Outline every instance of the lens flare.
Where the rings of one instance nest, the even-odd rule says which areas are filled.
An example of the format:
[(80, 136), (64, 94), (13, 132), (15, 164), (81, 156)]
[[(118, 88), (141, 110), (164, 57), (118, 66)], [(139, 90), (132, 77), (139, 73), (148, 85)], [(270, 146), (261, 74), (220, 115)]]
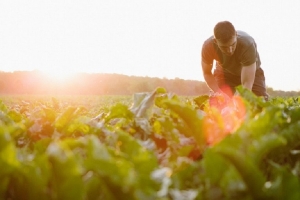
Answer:
[(53, 70), (43, 70), (42, 73), (48, 78), (52, 80), (50, 81), (57, 82), (65, 82), (69, 81), (74, 77), (75, 73), (71, 71), (62, 69), (59, 70), (55, 69)]
[(203, 121), (203, 130), (206, 138), (206, 142), (210, 145), (214, 145), (219, 142), (225, 137), (229, 134), (233, 133), (240, 127), (244, 120), (246, 113), (246, 109), (243, 100), (240, 96), (234, 96), (230, 98), (223, 95), (217, 95), (219, 96), (214, 96), (210, 98), (210, 102), (208, 106), (205, 111), (207, 114)]

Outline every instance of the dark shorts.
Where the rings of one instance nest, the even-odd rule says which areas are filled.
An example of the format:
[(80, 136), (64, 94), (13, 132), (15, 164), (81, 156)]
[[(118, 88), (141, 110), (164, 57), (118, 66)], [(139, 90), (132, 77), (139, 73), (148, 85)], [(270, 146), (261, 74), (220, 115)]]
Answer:
[[(214, 76), (218, 84), (218, 85), (221, 89), (227, 86), (228, 87), (229, 86), (233, 94), (235, 91), (235, 87), (241, 85), (241, 76), (225, 73), (224, 73), (220, 70), (214, 70)], [(266, 89), (264, 72), (262, 68), (260, 68), (256, 70), (256, 71), (254, 83), (252, 88), (252, 92), (258, 96), (264, 96), (266, 99), (268, 96)]]

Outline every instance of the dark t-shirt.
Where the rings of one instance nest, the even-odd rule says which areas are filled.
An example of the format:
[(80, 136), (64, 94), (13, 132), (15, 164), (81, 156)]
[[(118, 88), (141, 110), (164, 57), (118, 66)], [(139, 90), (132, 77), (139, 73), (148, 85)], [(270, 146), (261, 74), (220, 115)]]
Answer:
[(216, 71), (221, 70), (224, 74), (241, 75), (241, 70), (243, 66), (248, 66), (256, 62), (257, 70), (261, 64), (256, 44), (254, 40), (251, 36), (246, 33), (241, 31), (237, 31), (237, 45), (234, 54), (231, 56), (227, 56), (221, 52), (221, 51), (215, 43), (212, 36), (205, 41), (202, 47), (202, 61), (207, 64), (213, 64), (213, 60), (216, 60)]

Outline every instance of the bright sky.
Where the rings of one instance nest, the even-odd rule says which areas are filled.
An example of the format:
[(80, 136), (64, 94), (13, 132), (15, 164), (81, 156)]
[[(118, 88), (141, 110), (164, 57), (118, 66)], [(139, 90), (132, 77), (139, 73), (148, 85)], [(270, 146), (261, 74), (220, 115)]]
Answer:
[(86, 1), (72, 0), (0, 0), (0, 71), (20, 71), (43, 70), (64, 73), (80, 72), (101, 73), (114, 73), (141, 76), (189, 79), (204, 81), (201, 71), (200, 58), (201, 47), (205, 39), (212, 35), (214, 25), (219, 21), (228, 20), (232, 22), (237, 29), (247, 32), (256, 40), (266, 78), (267, 86), (282, 90), (300, 90), (300, 66), (299, 62), (300, 54), (300, 0), (194, 0), (90, 0)]

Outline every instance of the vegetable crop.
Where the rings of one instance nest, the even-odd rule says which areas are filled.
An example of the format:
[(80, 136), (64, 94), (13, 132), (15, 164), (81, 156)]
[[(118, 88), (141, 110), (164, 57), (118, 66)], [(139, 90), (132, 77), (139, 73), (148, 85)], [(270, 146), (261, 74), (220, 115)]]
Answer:
[(0, 101), (0, 199), (7, 199), (84, 200), (93, 199), (117, 200), (121, 199), (138, 200), (173, 200), (260, 199), (300, 199), (300, 105), (300, 98), (295, 97), (285, 98), (272, 98), (267, 101), (242, 88), (237, 88), (239, 94), (229, 99), (219, 96), (180, 97), (167, 91), (163, 88), (158, 88), (151, 93), (136, 93), (127, 105), (123, 99), (101, 107), (96, 104), (89, 107), (89, 103), (82, 105), (68, 104), (61, 100), (54, 98), (37, 102), (22, 100), (12, 103)]

